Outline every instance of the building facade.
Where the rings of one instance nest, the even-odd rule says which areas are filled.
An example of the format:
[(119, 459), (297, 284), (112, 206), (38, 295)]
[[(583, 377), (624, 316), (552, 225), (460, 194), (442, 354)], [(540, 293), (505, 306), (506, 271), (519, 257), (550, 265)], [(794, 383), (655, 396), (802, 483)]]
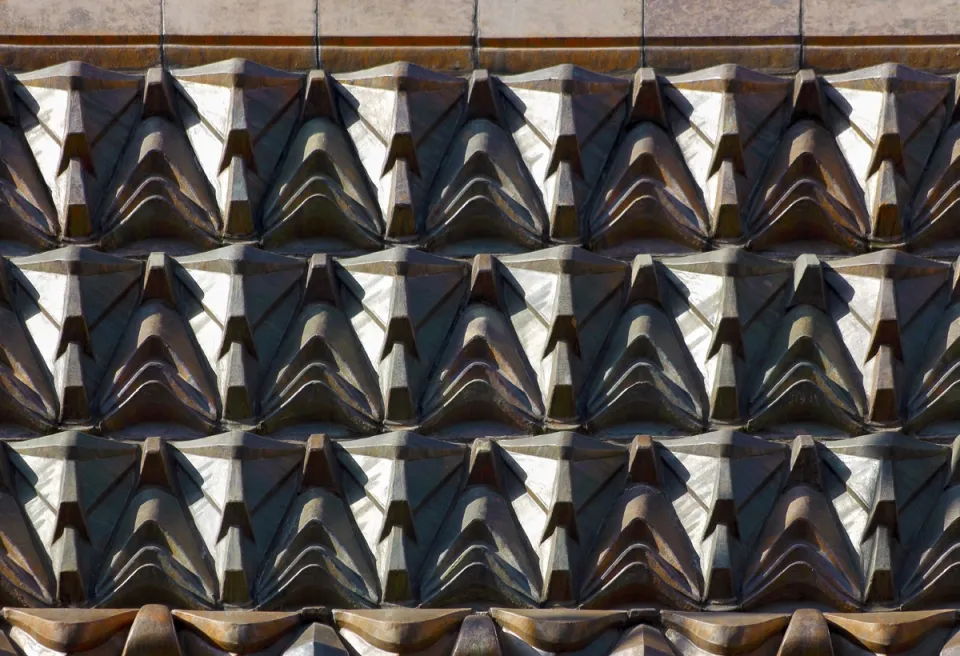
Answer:
[(0, 654), (45, 655), (211, 654), (533, 656), (960, 654), (960, 217), (960, 26), (950, 4), (820, 0), (531, 2), (452, 0), (441, 8), (422, 2), (112, 0), (95, 6), (11, 0), (0, 8), (0, 347)]

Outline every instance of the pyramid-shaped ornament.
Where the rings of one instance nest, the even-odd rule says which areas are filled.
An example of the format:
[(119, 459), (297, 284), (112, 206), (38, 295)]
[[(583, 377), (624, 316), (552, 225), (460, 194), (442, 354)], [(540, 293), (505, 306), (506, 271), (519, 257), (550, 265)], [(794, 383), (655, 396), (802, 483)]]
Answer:
[(869, 233), (869, 219), (859, 186), (848, 166), (832, 134), (822, 124), (806, 120), (792, 125), (783, 136), (763, 179), (758, 182), (758, 191), (749, 218), (750, 242), (753, 249), (783, 252), (814, 250), (819, 253), (842, 252), (850, 253), (864, 250)]
[(310, 72), (307, 77), (301, 123), (289, 146), (285, 148), (286, 155), (278, 169), (277, 178), (263, 202), (263, 243), (270, 248), (296, 252), (344, 252), (374, 250), (379, 247), (383, 229), (379, 206), (366, 174), (341, 123), (337, 109), (337, 94), (331, 78), (321, 70)]
[(126, 324), (138, 302), (143, 266), (141, 262), (119, 258), (76, 246), (72, 246), (16, 260), (17, 303), (27, 331), (32, 337), (41, 362), (50, 377), (59, 405), (59, 422), (85, 425), (97, 414), (97, 390)]
[(431, 71), (405, 61), (370, 69), (339, 75), (339, 110), (347, 130), (356, 146), (360, 160), (374, 186), (385, 227), (385, 239), (394, 242), (409, 242), (417, 237), (418, 218), (424, 211), (427, 193), (440, 165), (443, 153), (453, 136), (460, 116), (466, 84), (462, 79)]
[(829, 304), (820, 261), (813, 255), (801, 255), (795, 262), (791, 297), (789, 307), (769, 341), (766, 355), (754, 377), (750, 401), (750, 430), (764, 430), (792, 424), (811, 428), (817, 426), (825, 427), (828, 432), (838, 429), (852, 435), (860, 432), (866, 401), (858, 369), (828, 313)]
[(467, 486), (447, 515), (428, 562), (436, 565), (425, 570), (419, 593), (426, 606), (441, 607), (460, 604), (472, 604), (478, 601), (516, 606), (536, 606), (540, 597), (541, 579), (536, 556), (505, 495), (504, 478), (506, 474), (499, 444), (487, 439), (476, 439), (471, 446), (467, 476)]
[(190, 515), (182, 501), (169, 445), (155, 437), (149, 437), (142, 444), (139, 458), (136, 489), (119, 518), (111, 541), (103, 550), (103, 565), (94, 591), (101, 605), (112, 607), (136, 606), (145, 599), (181, 608), (204, 609), (216, 605), (218, 583), (199, 533), (190, 520)]
[(203, 355), (196, 347), (188, 323), (179, 310), (179, 292), (174, 271), (178, 264), (162, 253), (151, 253), (146, 262), (140, 304), (127, 324), (100, 385), (100, 411), (104, 429), (112, 431), (143, 423), (174, 424), (205, 434), (212, 432), (220, 415), (219, 395), (215, 381), (211, 377)]
[(229, 240), (246, 240), (254, 237), (263, 197), (274, 176), (287, 141), (299, 117), (303, 80), (300, 74), (281, 71), (242, 59), (232, 59), (198, 67), (177, 70), (174, 74), (179, 112), (204, 175), (215, 190), (222, 223), (223, 237)]
[(796, 437), (792, 444), (787, 489), (782, 492), (768, 516), (745, 570), (742, 594), (746, 608), (760, 608), (783, 601), (795, 602), (822, 603), (837, 610), (854, 611), (860, 608), (862, 585), (858, 559), (844, 528), (838, 521), (823, 486), (823, 476), (818, 445), (810, 435)]
[(605, 432), (628, 433), (682, 430), (699, 433), (705, 422), (706, 401), (701, 378), (679, 330), (665, 310), (664, 297), (666, 281), (661, 267), (648, 255), (637, 255), (631, 266), (627, 308), (609, 336), (587, 395), (587, 423), (592, 429)]
[(601, 173), (627, 115), (629, 84), (627, 80), (595, 73), (569, 64), (502, 78), (503, 116), (540, 191), (549, 221), (549, 235), (552, 241), (571, 242), (578, 238), (582, 224), (586, 222), (586, 205)]
[(543, 244), (547, 223), (539, 192), (530, 176), (515, 144), (509, 134), (500, 109), (499, 92), (495, 81), (486, 71), (478, 70), (472, 74), (467, 93), (465, 122), (451, 141), (433, 184), (429, 208), (425, 215), (426, 240), (432, 250), (455, 255), (480, 252), (512, 252), (530, 250)]
[(762, 172), (789, 117), (791, 88), (789, 81), (732, 65), (723, 65), (669, 78), (663, 88), (667, 120), (694, 179), (699, 186), (711, 218), (710, 236), (723, 242), (740, 242), (745, 235), (744, 223), (749, 194)]
[(479, 255), (474, 258), (470, 281), (469, 303), (461, 312), (449, 335), (449, 340), (438, 361), (434, 375), (427, 386), (422, 403), (424, 418), (421, 430), (426, 432), (443, 431), (476, 431), (488, 435), (498, 432), (535, 431), (542, 421), (543, 406), (539, 387), (510, 321), (504, 312), (501, 263), (488, 255)]
[(599, 609), (628, 604), (651, 603), (671, 608), (698, 609), (701, 600), (703, 585), (697, 553), (663, 490), (659, 447), (648, 435), (637, 435), (631, 444), (628, 454), (628, 482), (603, 525), (588, 562), (581, 597), (584, 606)]
[(949, 79), (915, 70), (899, 64), (883, 64), (878, 66), (826, 77), (825, 94), (829, 101), (827, 120), (861, 188), (870, 220), (870, 240), (877, 244), (894, 246), (903, 243), (908, 226), (907, 206), (925, 168), (947, 117), (947, 104), (951, 84)]
[(215, 198), (209, 182), (196, 163), (196, 156), (180, 123), (170, 75), (163, 69), (155, 68), (148, 71), (144, 86), (140, 120), (119, 160), (111, 182), (104, 193), (100, 209), (103, 248), (141, 254), (155, 249), (171, 252), (207, 250), (219, 246), (220, 220)]
[(304, 292), (299, 312), (290, 325), (264, 383), (262, 410), (262, 425), (271, 432), (290, 426), (312, 425), (311, 430), (344, 431), (373, 434), (383, 418), (383, 408), (377, 375), (347, 316), (342, 309), (340, 286), (333, 260), (325, 255), (314, 255), (309, 262)]
[(15, 89), (21, 125), (42, 177), (51, 193), (57, 216), (62, 240), (68, 242), (90, 242), (98, 230), (96, 215), (102, 193), (112, 176), (118, 157), (140, 114), (142, 77), (109, 71), (79, 62), (68, 62), (17, 76)]
[(366, 608), (376, 605), (380, 595), (379, 581), (372, 557), (344, 496), (343, 477), (332, 440), (320, 433), (308, 437), (299, 490), (278, 530), (276, 544), (267, 555), (257, 580), (258, 609), (292, 608), (320, 604), (344, 607)]

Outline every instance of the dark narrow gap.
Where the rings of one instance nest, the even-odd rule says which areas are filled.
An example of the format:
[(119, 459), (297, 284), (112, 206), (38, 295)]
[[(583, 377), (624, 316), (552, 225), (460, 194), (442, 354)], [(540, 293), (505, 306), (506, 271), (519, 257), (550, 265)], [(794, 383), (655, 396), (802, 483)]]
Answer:
[(646, 53), (646, 36), (645, 32), (646, 4), (646, 0), (640, 0), (641, 4), (641, 66), (647, 66)]
[(798, 29), (800, 43), (799, 46), (799, 57), (798, 68), (802, 70), (805, 66), (805, 59), (804, 48), (805, 44), (803, 31), (804, 27), (804, 0), (799, 0), (799, 13), (798, 18), (799, 22)]
[(314, 7), (314, 34), (315, 60), (317, 68), (322, 68), (321, 54), (321, 50), (319, 36), (319, 0), (316, 0)]
[(160, 63), (161, 67), (166, 68), (166, 56), (165, 45), (166, 47), (165, 38), (166, 33), (165, 20), (165, 0), (158, 0), (160, 11), (160, 27), (158, 44), (159, 42), (159, 49)]
[(474, 0), (473, 5), (473, 27), (472, 40), (471, 63), (474, 70), (476, 70), (479, 66), (479, 18), (479, 0)]

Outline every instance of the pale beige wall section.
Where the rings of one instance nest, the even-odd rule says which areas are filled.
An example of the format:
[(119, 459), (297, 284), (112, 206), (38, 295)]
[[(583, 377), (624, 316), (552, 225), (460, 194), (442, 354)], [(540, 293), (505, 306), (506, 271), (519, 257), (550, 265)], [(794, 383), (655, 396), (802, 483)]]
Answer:
[(80, 59), (99, 66), (114, 68), (144, 68), (159, 63), (161, 55), (161, 0), (0, 0), (0, 65), (15, 69), (35, 69), (73, 59)]
[(631, 70), (642, 64), (643, 3), (635, 0), (478, 0), (478, 58), (480, 66), (502, 72), (521, 72), (562, 63), (572, 63), (596, 70), (609, 71)]
[(410, 61), (435, 69), (465, 72), (473, 68), (475, 0), (318, 0), (317, 20), (322, 66), (333, 71), (365, 68), (400, 60)]
[(304, 69), (316, 66), (316, 0), (163, 0), (163, 27), (165, 60), (168, 65), (176, 67), (197, 65), (234, 57), (246, 57), (274, 67), (286, 69)]
[(900, 0), (804, 0), (803, 31), (805, 39), (805, 64), (823, 70), (843, 70), (890, 61), (900, 61), (914, 67), (938, 71), (960, 69), (960, 3), (956, 0)]
[(0, 64), (14, 70), (34, 69), (75, 58), (116, 69), (141, 69), (162, 63), (179, 68), (241, 55), (279, 68), (305, 69), (322, 65), (332, 71), (356, 70), (404, 58), (438, 70), (463, 73), (480, 66), (502, 73), (520, 72), (564, 62), (608, 72), (624, 72), (645, 64), (667, 71), (684, 71), (731, 61), (766, 71), (787, 73), (806, 66), (823, 71), (849, 69), (892, 60), (934, 71), (960, 70), (960, 14), (956, 0), (247, 0), (0, 0)]
[(800, 64), (801, 45), (800, 24), (800, 0), (698, 0), (694, 2), (679, 0), (645, 0), (645, 60), (647, 65), (667, 70), (690, 71), (725, 62), (773, 72), (795, 72)]

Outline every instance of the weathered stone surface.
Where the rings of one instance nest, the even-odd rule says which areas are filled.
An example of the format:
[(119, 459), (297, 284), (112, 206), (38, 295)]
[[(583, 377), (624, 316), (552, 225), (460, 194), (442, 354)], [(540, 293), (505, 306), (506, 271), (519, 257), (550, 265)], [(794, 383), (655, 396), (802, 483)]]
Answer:
[(644, 42), (645, 64), (666, 70), (688, 71), (723, 63), (734, 63), (774, 73), (792, 73), (799, 67), (801, 47), (800, 8), (801, 0), (765, 0), (744, 4), (731, 0), (713, 0), (692, 4), (676, 0), (647, 0), (644, 4)]
[(198, 66), (236, 57), (245, 57), (265, 65), (300, 70), (312, 68), (318, 64), (316, 42), (316, 0), (296, 0), (285, 2), (281, 11), (276, 5), (252, 0), (205, 0), (202, 4), (183, 0), (163, 0), (164, 60), (173, 67)]
[(0, 567), (0, 653), (517, 655), (544, 654), (921, 654), (956, 651), (958, 593), (958, 315), (960, 295), (956, 89), (949, 78), (891, 64), (822, 77), (807, 69), (783, 78), (729, 64), (675, 76), (644, 68), (629, 76), (599, 74), (567, 64), (505, 77), (480, 69), (465, 77), (398, 62), (354, 73), (294, 72), (235, 59), (188, 69), (117, 73), (74, 62), (15, 76), (0, 71)]
[(444, 4), (441, 10), (429, 0), (408, 0), (402, 3), (385, 5), (374, 0), (345, 3), (334, 0), (316, 0), (316, 20), (321, 66), (330, 71), (354, 71), (378, 66), (400, 60), (443, 71), (462, 73), (473, 67), (475, 4), (472, 0), (453, 0)]
[(477, 5), (476, 28), (478, 39), (477, 58), (481, 66), (505, 73), (519, 73), (564, 63), (571, 63), (592, 69), (611, 72), (628, 70), (641, 64), (641, 39), (643, 32), (643, 3), (624, 0), (600, 3), (586, 13), (581, 5), (560, 0), (537, 1), (479, 0)]
[(839, 6), (827, 0), (804, 0), (802, 32), (804, 36), (804, 65), (827, 71), (841, 71), (895, 61), (926, 70), (943, 71), (955, 67), (960, 45), (957, 39), (957, 19), (946, 9), (950, 2), (932, 1), (913, 6), (905, 5), (889, 0), (856, 0)]
[(77, 59), (99, 66), (123, 69), (142, 69), (160, 64), (162, 35), (164, 26), (162, 0), (110, 0), (94, 5), (79, 5), (65, 0), (40, 4), (21, 0), (13, 0), (0, 6), (0, 21), (4, 26), (4, 33), (0, 41), (0, 64), (19, 70), (40, 68)]

